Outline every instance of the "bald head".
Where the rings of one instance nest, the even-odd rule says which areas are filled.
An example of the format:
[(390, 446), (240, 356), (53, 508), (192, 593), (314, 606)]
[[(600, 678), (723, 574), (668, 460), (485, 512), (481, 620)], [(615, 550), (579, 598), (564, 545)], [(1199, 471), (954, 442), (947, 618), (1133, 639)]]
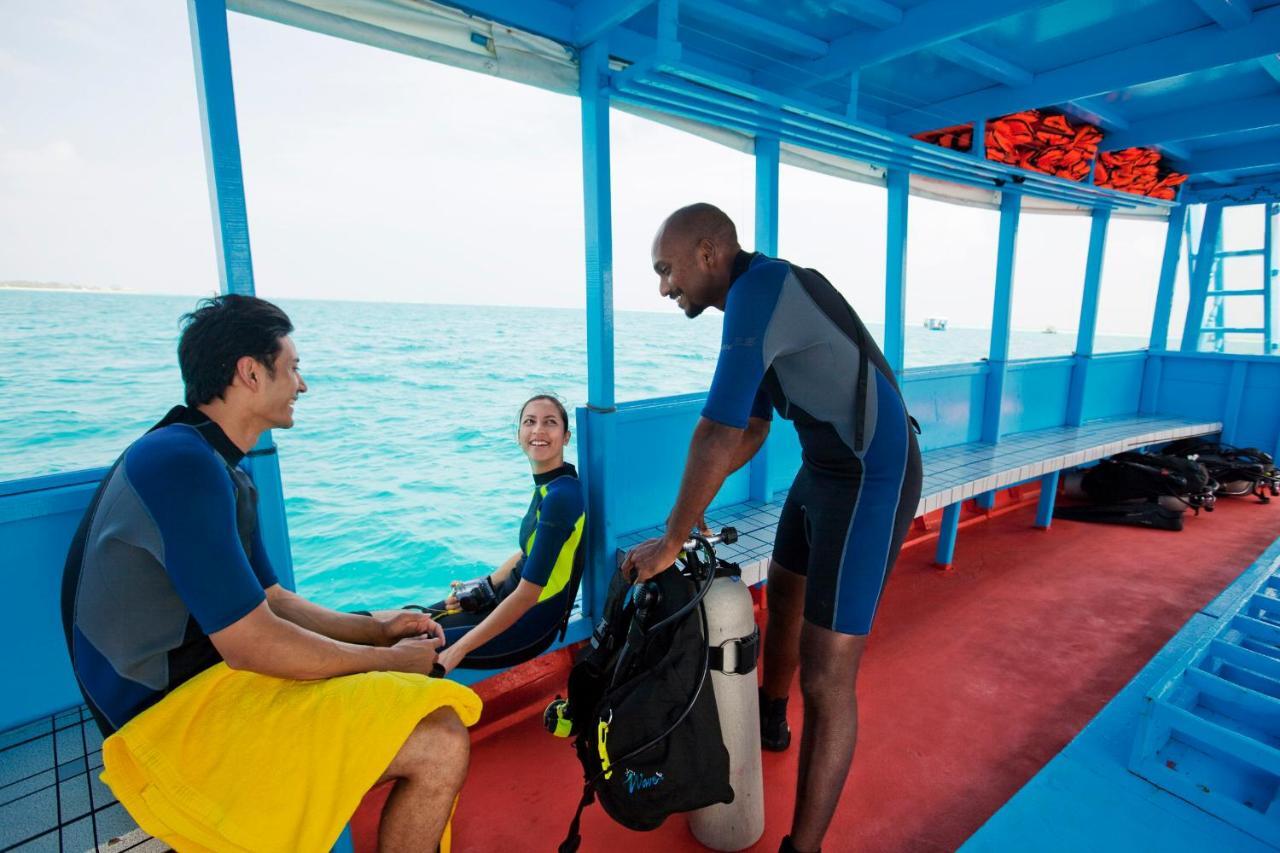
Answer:
[(733, 222), (722, 210), (708, 203), (697, 203), (679, 209), (665, 219), (655, 237), (652, 251), (653, 269), (659, 275), (659, 294), (676, 301), (688, 317), (695, 317), (708, 307), (723, 308), (730, 284), (733, 262), (741, 249)]
[(672, 248), (687, 249), (703, 240), (707, 240), (734, 253), (740, 248), (734, 223), (721, 209), (709, 203), (696, 203), (681, 208), (670, 214), (660, 227), (657, 240), (672, 240)]

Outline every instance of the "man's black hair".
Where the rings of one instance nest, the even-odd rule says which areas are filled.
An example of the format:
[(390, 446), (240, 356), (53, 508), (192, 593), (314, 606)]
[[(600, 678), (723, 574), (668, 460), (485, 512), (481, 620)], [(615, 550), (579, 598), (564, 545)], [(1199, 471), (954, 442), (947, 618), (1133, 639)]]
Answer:
[(225, 391), (231, 384), (238, 360), (246, 355), (262, 363), (270, 375), (274, 376), (275, 360), (281, 349), (281, 338), (293, 332), (293, 326), (287, 315), (277, 306), (260, 298), (235, 294), (229, 294), (203, 300), (195, 310), (183, 316), (183, 328), (178, 347), (179, 364), (185, 388), (185, 402), (191, 408), (223, 397)]

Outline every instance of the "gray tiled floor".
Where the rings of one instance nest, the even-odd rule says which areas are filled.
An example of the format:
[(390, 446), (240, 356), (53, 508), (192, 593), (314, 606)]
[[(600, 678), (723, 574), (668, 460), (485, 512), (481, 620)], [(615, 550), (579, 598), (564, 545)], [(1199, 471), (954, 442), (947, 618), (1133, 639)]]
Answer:
[(141, 849), (148, 839), (138, 836), (111, 845), (111, 841), (136, 830), (136, 825), (97, 777), (102, 768), (101, 737), (87, 710), (82, 706), (0, 734), (0, 852), (43, 853), (47, 851), (68, 851)]
[[(1016, 484), (1129, 449), (1222, 430), (1221, 423), (1162, 417), (1127, 417), (1094, 421), (1078, 427), (1056, 427), (1006, 436), (997, 444), (969, 443), (923, 453), (924, 485), (917, 516), (982, 493)], [(715, 530), (729, 525), (738, 529), (741, 539), (735, 545), (718, 547), (718, 555), (743, 567), (744, 578), (753, 583), (763, 578), (772, 548), (773, 534), (787, 492), (781, 492), (769, 503), (749, 501), (709, 512), (705, 521)], [(619, 548), (624, 550), (645, 539), (663, 534), (662, 527), (652, 527), (620, 537)]]

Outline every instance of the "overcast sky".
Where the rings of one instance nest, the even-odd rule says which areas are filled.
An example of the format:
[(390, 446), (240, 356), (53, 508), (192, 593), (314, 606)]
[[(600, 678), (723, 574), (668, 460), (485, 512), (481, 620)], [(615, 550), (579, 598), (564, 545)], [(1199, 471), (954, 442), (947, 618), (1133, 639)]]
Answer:
[[(579, 307), (584, 303), (579, 115), (576, 99), (232, 13), (230, 28), (255, 276), (261, 296)], [(85, 3), (78, 0), (0, 0), (0, 280), (39, 280), (167, 293), (209, 293), (217, 284), (185, 3), (174, 0)], [(615, 304), (619, 309), (670, 310), (658, 297), (648, 255), (653, 231), (667, 211), (696, 200), (714, 201), (734, 217), (748, 247), (753, 233), (753, 168), (750, 156), (616, 111), (612, 117)], [(883, 321), (884, 190), (782, 167), (780, 255), (825, 272), (871, 323)], [(908, 321), (941, 314), (957, 325), (984, 327), (991, 321), (997, 214), (912, 198), (908, 270)], [(1023, 216), (1013, 324), (1020, 328), (1075, 328), (1089, 225), (1083, 218)], [(1113, 221), (1103, 292), (1101, 332), (1144, 334), (1149, 328), (1164, 224)]]

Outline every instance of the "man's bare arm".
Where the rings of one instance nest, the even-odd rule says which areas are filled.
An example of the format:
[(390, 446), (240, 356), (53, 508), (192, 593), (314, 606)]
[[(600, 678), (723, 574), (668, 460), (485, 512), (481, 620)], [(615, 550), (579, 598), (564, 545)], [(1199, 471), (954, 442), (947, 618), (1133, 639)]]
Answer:
[(248, 614), (229, 626), (210, 635), (211, 641), (230, 668), (288, 679), (311, 680), (372, 671), (396, 671), (428, 674), (434, 664), (440, 640), (435, 638), (408, 638), (391, 647), (362, 645), (332, 639), (282, 618), (264, 601)]
[(742, 434), (741, 440), (734, 457), (730, 473), (736, 472), (750, 461), (760, 449), (770, 432), (771, 422), (766, 419), (753, 417), (749, 419), (747, 428)]
[(266, 590), (268, 604), (275, 615), (309, 631), (334, 640), (363, 645), (385, 645), (381, 623), (368, 616), (334, 611), (316, 604), (277, 584)]

